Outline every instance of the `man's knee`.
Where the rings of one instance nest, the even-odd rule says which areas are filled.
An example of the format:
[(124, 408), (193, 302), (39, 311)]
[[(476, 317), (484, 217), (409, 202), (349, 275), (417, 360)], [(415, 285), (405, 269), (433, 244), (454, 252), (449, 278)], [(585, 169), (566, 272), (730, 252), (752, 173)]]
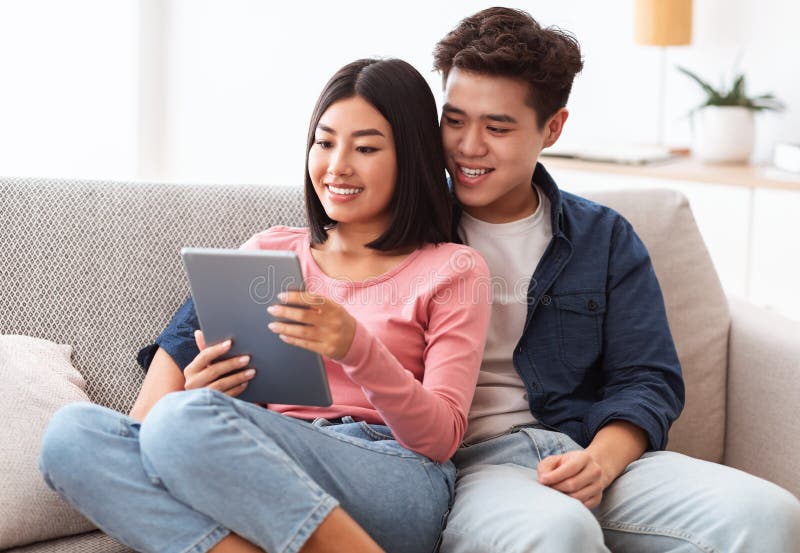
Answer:
[(749, 543), (760, 543), (764, 551), (800, 551), (800, 501), (791, 493), (769, 482), (760, 481), (760, 486), (753, 485), (747, 493), (741, 493), (737, 503), (729, 509), (727, 522), (731, 531), (746, 534), (740, 537)]
[(485, 466), (462, 477), (458, 484), (456, 501), (444, 533), (442, 549), (443, 553), (520, 553), (533, 551), (564, 552), (584, 552), (605, 551), (602, 531), (594, 515), (579, 502), (557, 491), (538, 484), (532, 469), (510, 465)]

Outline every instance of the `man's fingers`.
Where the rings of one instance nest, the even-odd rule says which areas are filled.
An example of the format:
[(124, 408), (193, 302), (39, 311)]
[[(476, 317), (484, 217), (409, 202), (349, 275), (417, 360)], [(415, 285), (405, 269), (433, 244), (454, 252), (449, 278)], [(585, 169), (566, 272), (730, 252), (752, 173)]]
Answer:
[(581, 489), (573, 493), (568, 493), (569, 496), (583, 503), (585, 503), (589, 501), (597, 496), (599, 492), (599, 486), (593, 485)]
[(599, 481), (598, 479), (591, 474), (588, 470), (584, 470), (574, 477), (567, 478), (555, 484), (551, 485), (552, 488), (572, 496), (574, 494), (590, 488)]
[(538, 464), (537, 469), (538, 474), (540, 482), (544, 483), (543, 480), (545, 476), (558, 467), (561, 462), (561, 455), (554, 455), (545, 458)]
[[(576, 475), (580, 472), (585, 464), (581, 462), (579, 458), (565, 455), (563, 456), (558, 456), (557, 465), (548, 471), (547, 464), (544, 471), (539, 471), (539, 482), (546, 485), (553, 485), (563, 481)], [(546, 458), (540, 465), (545, 461), (550, 458)]]

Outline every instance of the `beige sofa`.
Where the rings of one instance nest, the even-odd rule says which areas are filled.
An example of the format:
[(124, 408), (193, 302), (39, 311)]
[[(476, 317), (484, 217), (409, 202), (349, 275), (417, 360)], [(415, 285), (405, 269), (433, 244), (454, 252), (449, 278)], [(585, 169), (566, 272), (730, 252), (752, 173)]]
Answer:
[[(303, 221), (301, 188), (254, 186), (203, 186), (0, 178), (0, 333), (33, 336), (73, 346), (72, 364), (85, 377), (87, 394), (94, 401), (128, 413), (144, 375), (134, 359), (139, 347), (153, 340), (188, 294), (178, 252), (183, 245), (236, 246), (257, 231), (275, 224), (301, 225)], [(773, 481), (800, 495), (800, 324), (725, 296), (684, 197), (672, 191), (627, 191), (592, 195), (593, 199), (617, 209), (631, 221), (650, 250), (663, 291), (687, 386), (686, 409), (670, 433), (670, 449), (736, 467)], [(43, 520), (32, 527), (0, 528), (0, 548), (13, 544), (15, 552), (129, 551), (65, 507), (56, 515), (35, 512), (50, 492), (42, 487), (25, 507), (8, 500), (11, 494), (0, 487), (0, 526), (22, 507), (31, 510), (22, 520)], [(35, 470), (35, 448), (40, 430), (33, 426), (0, 433), (0, 474), (7, 472), (1, 482), (10, 491), (20, 478), (8, 470)]]

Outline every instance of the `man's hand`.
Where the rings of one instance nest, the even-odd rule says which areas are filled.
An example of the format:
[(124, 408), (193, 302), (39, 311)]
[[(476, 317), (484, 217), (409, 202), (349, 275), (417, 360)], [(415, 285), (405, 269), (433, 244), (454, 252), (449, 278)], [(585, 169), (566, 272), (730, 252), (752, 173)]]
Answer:
[(586, 450), (577, 450), (558, 455), (548, 456), (540, 462), (537, 469), (540, 483), (562, 492), (582, 502), (587, 508), (592, 509), (601, 503), (603, 491), (611, 482), (604, 474), (601, 467)]
[(627, 421), (613, 420), (600, 429), (586, 449), (571, 451), (564, 454), (547, 457), (541, 461), (538, 467), (539, 480), (541, 484), (549, 486), (579, 500), (588, 508), (593, 508), (600, 504), (604, 490), (633, 462), (639, 458), (647, 449), (648, 439), (644, 430)]
[(333, 360), (340, 360), (348, 353), (354, 337), (357, 322), (342, 306), (326, 297), (305, 292), (292, 291), (283, 293), (278, 296), (283, 303), (302, 307), (291, 307), (287, 305), (271, 305), (267, 311), (274, 316), (284, 318), (299, 324), (280, 322), (273, 322), (268, 325), (271, 330), (287, 343), (319, 353)]

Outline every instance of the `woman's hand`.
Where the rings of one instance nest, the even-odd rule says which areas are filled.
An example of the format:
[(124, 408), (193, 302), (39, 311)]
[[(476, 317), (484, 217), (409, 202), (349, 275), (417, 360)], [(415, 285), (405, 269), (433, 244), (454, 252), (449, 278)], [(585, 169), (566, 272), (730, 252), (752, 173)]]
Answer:
[(283, 340), (290, 344), (319, 353), (333, 360), (341, 360), (349, 350), (355, 334), (356, 321), (342, 306), (326, 297), (305, 292), (292, 291), (283, 293), (278, 296), (282, 303), (302, 307), (291, 307), (287, 305), (273, 305), (267, 309), (271, 315), (293, 321), (293, 323), (273, 322), (267, 326)]
[(250, 360), (249, 356), (242, 356), (217, 362), (213, 362), (229, 350), (232, 344), (230, 340), (206, 348), (202, 331), (198, 330), (195, 333), (195, 339), (200, 352), (184, 371), (185, 382), (184, 389), (208, 388), (220, 391), (234, 398), (242, 393), (255, 374), (253, 369), (243, 371), (228, 375), (232, 371), (245, 368)]

